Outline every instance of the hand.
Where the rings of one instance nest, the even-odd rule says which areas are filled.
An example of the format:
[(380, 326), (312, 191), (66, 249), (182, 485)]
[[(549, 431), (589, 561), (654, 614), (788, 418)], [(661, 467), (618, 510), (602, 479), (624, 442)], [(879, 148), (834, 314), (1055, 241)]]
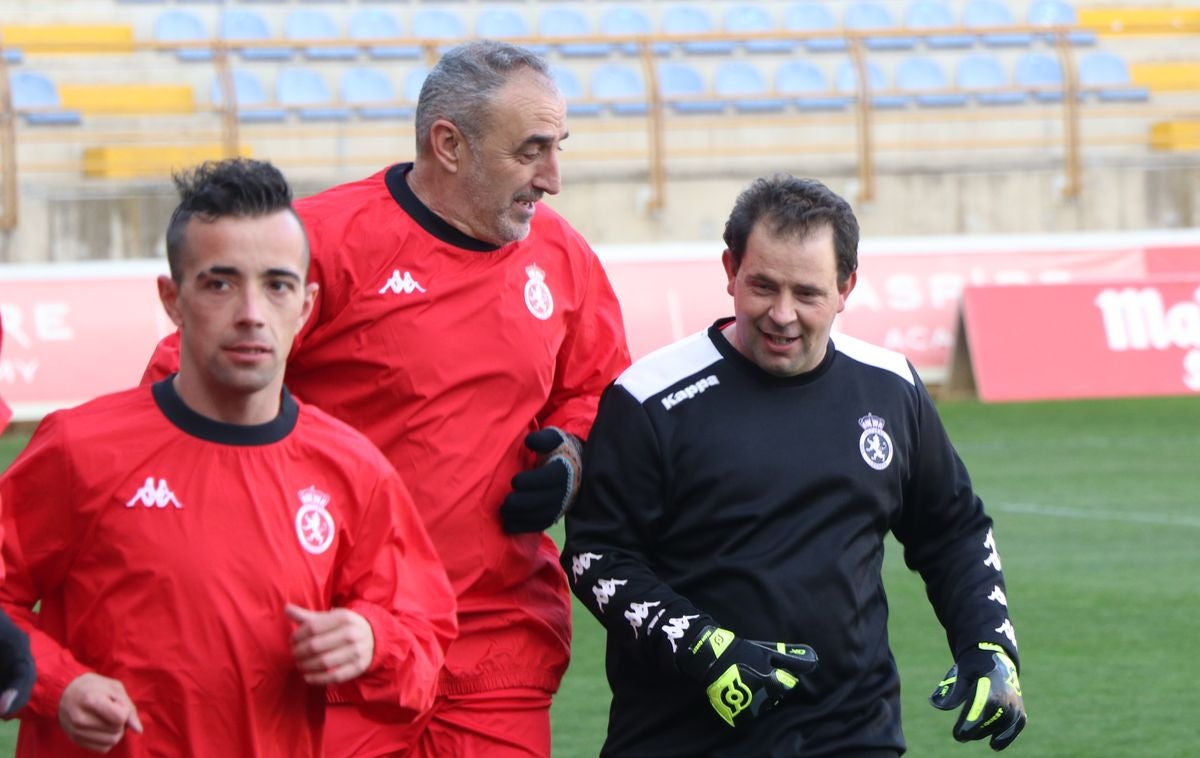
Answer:
[(727, 630), (710, 625), (703, 628), (696, 641), (676, 652), (676, 662), (681, 670), (705, 686), (710, 705), (729, 726), (739, 726), (776, 707), (798, 683), (796, 676), (808, 673), (817, 667), (817, 655), (808, 645), (762, 642), (740, 639)]
[(982, 739), (991, 735), (990, 746), (995, 751), (1003, 750), (1020, 734), (1027, 720), (1016, 666), (1001, 646), (991, 643), (979, 643), (978, 647), (963, 655), (948, 672), (929, 698), (933, 706), (942, 710), (951, 710), (966, 703), (952, 731), (954, 738), (960, 742)]
[(373, 631), (369, 623), (362, 615), (344, 608), (337, 608), (327, 611), (315, 611), (289, 604), (284, 608), (288, 618), (298, 625), (291, 638), (293, 652), (297, 665), (307, 683), (314, 685), (338, 684), (355, 678), (367, 670), (373, 658), (375, 644)]
[(95, 673), (85, 673), (71, 681), (64, 690), (59, 703), (58, 712), (59, 722), (72, 742), (84, 748), (103, 753), (108, 752), (121, 741), (127, 727), (140, 735), (143, 729), (135, 706), (127, 694), (121, 682)]
[(582, 465), (581, 457), (582, 443), (578, 438), (555, 427), (547, 427), (526, 436), (524, 446), (539, 454), (537, 467), (517, 474), (511, 480), (513, 491), (505, 499), (499, 510), (504, 530), (509, 533), (540, 532), (552, 525), (567, 511), (577, 497), (580, 485)]
[(8, 716), (21, 708), (28, 702), (36, 677), (35, 666), (30, 647), (28, 636), (10, 620), (4, 612), (0, 609), (0, 715)]

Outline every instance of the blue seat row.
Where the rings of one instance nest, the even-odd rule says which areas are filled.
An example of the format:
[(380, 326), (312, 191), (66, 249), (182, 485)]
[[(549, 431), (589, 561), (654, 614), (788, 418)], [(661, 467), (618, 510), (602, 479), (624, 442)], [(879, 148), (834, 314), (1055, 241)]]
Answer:
[[(871, 49), (912, 49), (919, 39), (905, 32), (921, 32), (924, 43), (933, 48), (972, 47), (977, 41), (987, 46), (1029, 45), (1037, 35), (995, 29), (1019, 23), (1008, 4), (999, 0), (967, 0), (958, 19), (944, 0), (912, 0), (899, 20), (885, 4), (872, 0), (859, 0), (846, 4), (839, 20), (827, 2), (795, 2), (776, 12), (773, 7), (749, 3), (731, 4), (717, 19), (707, 5), (682, 3), (664, 7), (656, 23), (643, 5), (619, 5), (602, 9), (595, 24), (578, 5), (547, 5), (537, 12), (535, 25), (515, 7), (487, 5), (472, 16), (451, 8), (417, 6), (411, 13), (411, 23), (405, 28), (397, 15), (382, 7), (356, 7), (342, 23), (326, 10), (300, 7), (288, 12), (281, 35), (273, 32), (265, 16), (253, 8), (230, 6), (222, 10), (215, 36), (230, 41), (294, 41), (309, 58), (351, 58), (357, 55), (355, 47), (302, 45), (306, 42), (345, 39), (377, 40), (406, 37), (437, 40), (475, 36), (497, 38), (631, 36), (655, 34), (693, 36), (721, 33), (736, 35), (777, 32), (819, 35), (808, 39), (688, 40), (678, 45), (686, 55), (730, 54), (739, 46), (751, 53), (788, 53), (801, 44), (810, 51), (845, 50), (846, 40), (836, 35), (838, 28), (891, 33), (866, 38)], [(199, 16), (183, 7), (163, 10), (154, 24), (155, 39), (164, 42), (195, 42), (212, 38)], [(1032, 0), (1022, 22), (1036, 26), (1076, 25), (1078, 16), (1067, 0)], [(553, 44), (553, 49), (565, 57), (603, 57), (619, 52), (634, 53), (637, 46), (582, 41)], [(419, 46), (372, 46), (368, 53), (377, 58), (418, 58)], [(287, 47), (244, 49), (244, 58), (289, 58), (293, 51)], [(1070, 33), (1072, 43), (1094, 43), (1095, 35), (1084, 30)], [(181, 59), (205, 59), (210, 52), (196, 48), (179, 51)], [(669, 54), (674, 45), (656, 43), (655, 52)], [(960, 32), (957, 27), (986, 30), (977, 35)], [(548, 52), (550, 45), (537, 45), (540, 52)]]

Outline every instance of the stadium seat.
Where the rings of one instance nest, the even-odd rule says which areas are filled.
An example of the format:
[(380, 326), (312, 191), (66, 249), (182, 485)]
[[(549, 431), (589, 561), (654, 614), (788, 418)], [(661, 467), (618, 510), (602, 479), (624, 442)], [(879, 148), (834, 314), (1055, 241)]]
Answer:
[[(1006, 27), (1015, 25), (1016, 21), (1008, 6), (999, 0), (968, 0), (962, 11), (963, 26), (973, 29)], [(980, 41), (987, 47), (1028, 47), (1032, 41), (1032, 35), (1024, 32), (989, 32), (979, 35)]]
[[(625, 36), (650, 35), (653, 31), (651, 21), (642, 10), (629, 6), (617, 6), (604, 11), (600, 18), (600, 33), (606, 36)], [(632, 43), (623, 43), (618, 46), (621, 51), (628, 55), (635, 55), (639, 53), (639, 44)]]
[[(538, 34), (544, 37), (568, 37), (595, 36), (595, 32), (582, 12), (572, 6), (548, 6), (538, 16)], [(612, 50), (611, 46), (605, 43), (581, 42), (556, 42), (551, 45), (564, 57), (603, 57), (609, 55)]]
[(853, 101), (851, 97), (834, 93), (820, 67), (806, 60), (790, 60), (780, 65), (775, 74), (775, 92), (791, 98), (798, 109), (805, 110), (843, 110)]
[(911, 56), (900, 61), (896, 68), (896, 84), (897, 88), (910, 94), (918, 105), (924, 107), (957, 107), (966, 105), (968, 100), (966, 95), (956, 92), (950, 92), (950, 82), (942, 67), (935, 59), (925, 56)]
[(12, 48), (6, 48), (3, 52), (3, 58), (5, 63), (9, 65), (15, 65), (21, 63), (23, 60), (23, 54), (21, 50)]
[[(769, 12), (759, 5), (738, 4), (730, 7), (724, 12), (722, 25), (725, 32), (735, 34), (775, 32), (779, 29)], [(795, 48), (795, 42), (787, 39), (772, 40), (764, 39), (749, 39), (742, 44), (747, 53), (779, 54), (792, 52)]]
[[(354, 12), (349, 19), (349, 36), (355, 40), (383, 40), (400, 38), (404, 36), (401, 25), (394, 14), (384, 10), (372, 8), (363, 8)], [(411, 45), (398, 45), (383, 44), (368, 46), (367, 52), (370, 57), (377, 59), (418, 59), (422, 54), (420, 47)]]
[(1141, 102), (1149, 99), (1149, 91), (1146, 87), (1134, 86), (1127, 66), (1124, 60), (1116, 54), (1100, 51), (1092, 51), (1080, 58), (1078, 70), (1080, 87), (1084, 94), (1093, 94), (1102, 102)]
[(504, 7), (488, 6), (480, 9), (475, 18), (475, 32), (477, 37), (492, 39), (503, 39), (529, 37), (533, 34), (524, 16), (512, 8)]
[[(1076, 26), (1079, 21), (1074, 7), (1063, 0), (1033, 0), (1028, 9), (1028, 23), (1037, 26)], [(1085, 30), (1080, 30), (1067, 33), (1067, 39), (1071, 44), (1080, 45), (1090, 45), (1096, 43), (1096, 33)], [(1044, 38), (1049, 41), (1054, 40), (1054, 35), (1048, 34)]]
[[(233, 104), (239, 120), (249, 122), (271, 122), (284, 121), (286, 114), (284, 109), (273, 106), (268, 98), (263, 84), (254, 73), (245, 69), (234, 69), (230, 72), (233, 80)], [(221, 80), (218, 75), (213, 81), (211, 97), (215, 107), (224, 107), (225, 101)]]
[(643, 115), (647, 112), (646, 90), (643, 78), (638, 69), (627, 64), (617, 63), (606, 63), (598, 66), (593, 70), (591, 78), (591, 88), (593, 99), (603, 104), (614, 115)]
[(39, 72), (22, 70), (10, 73), (10, 93), (13, 108), (28, 125), (73, 125), (81, 123), (82, 119), (79, 111), (64, 109), (56, 86), (50, 78)]
[(604, 110), (600, 104), (587, 101), (582, 85), (574, 71), (563, 66), (551, 65), (551, 75), (567, 102), (568, 116), (597, 116)]
[(942, 0), (916, 0), (907, 7), (905, 14), (905, 26), (910, 29), (925, 32), (924, 43), (929, 47), (938, 49), (951, 48), (969, 48), (976, 42), (971, 35), (954, 33), (942, 34), (929, 33), (941, 29), (948, 29), (958, 26), (950, 9)]
[(399, 105), (391, 81), (383, 71), (363, 66), (356, 66), (343, 71), (339, 81), (339, 97), (344, 104), (351, 108), (358, 117), (365, 120), (385, 120), (410, 118), (413, 114), (413, 109)]
[[(463, 19), (456, 13), (445, 9), (425, 7), (417, 7), (411, 16), (412, 36), (424, 40), (450, 40), (461, 41), (469, 35)], [(439, 52), (445, 52), (451, 45), (439, 46)]]
[[(871, 98), (870, 102), (872, 107), (878, 109), (897, 109), (906, 107), (908, 98), (906, 96), (888, 92), (889, 86), (886, 75), (876, 62), (869, 60), (866, 64), (867, 72), (867, 90)], [(840, 93), (857, 98), (858, 93), (858, 73), (853, 61), (844, 60), (837, 67), (834, 78), (836, 90)]]
[[(285, 24), (285, 36), (288, 40), (300, 42), (319, 41), (330, 41), (340, 39), (342, 35), (332, 17), (324, 11), (310, 8), (297, 8), (288, 14)], [(353, 46), (334, 45), (332, 46), (307, 46), (303, 48), (303, 56), (313, 60), (348, 60), (356, 58), (359, 52)]]
[(276, 99), (279, 104), (295, 111), (302, 121), (346, 121), (351, 115), (350, 109), (335, 105), (332, 95), (323, 77), (315, 70), (301, 67), (284, 67), (279, 72), (276, 82)]
[(721, 61), (716, 68), (713, 79), (713, 89), (716, 96), (733, 105), (737, 112), (749, 113), (780, 112), (787, 108), (788, 100), (772, 95), (769, 82), (758, 66), (748, 61), (738, 60)]
[(1014, 74), (1014, 81), (1019, 88), (1030, 93), (1034, 99), (1040, 102), (1061, 102), (1063, 98), (1064, 77), (1060, 62), (1054, 55), (1042, 52), (1032, 51), (1026, 53), (1017, 61)]
[(984, 53), (963, 56), (958, 60), (955, 71), (955, 83), (958, 88), (965, 91), (980, 105), (1016, 105), (1025, 101), (1024, 92), (1014, 91), (1002, 63), (995, 55)]
[[(898, 26), (890, 10), (885, 6), (875, 2), (864, 1), (850, 4), (843, 13), (843, 25), (848, 29), (859, 31), (890, 31), (897, 30)], [(915, 38), (904, 36), (881, 36), (879, 37), (867, 37), (865, 41), (868, 48), (882, 50), (912, 49), (915, 45)]]
[[(823, 3), (802, 2), (789, 5), (784, 15), (784, 29), (802, 34), (813, 32), (830, 32), (838, 28), (838, 24), (830, 9)], [(828, 36), (805, 39), (803, 43), (806, 49), (811, 52), (845, 51), (847, 45), (844, 38)]]
[[(663, 13), (661, 21), (661, 30), (664, 34), (681, 36), (711, 34), (717, 32), (716, 24), (706, 7), (699, 5), (683, 4), (669, 6)], [(732, 42), (717, 40), (699, 40), (695, 41), (684, 41), (679, 45), (686, 55), (730, 54), (734, 47)]]
[(658, 64), (657, 72), (659, 91), (663, 101), (676, 113), (685, 114), (706, 114), (719, 113), (724, 110), (725, 103), (712, 98), (701, 72), (695, 66), (683, 61), (666, 61)]
[(405, 101), (415, 106), (418, 101), (423, 84), (428, 75), (428, 69), (423, 66), (418, 66), (407, 73), (404, 78), (402, 92)]
[[(164, 10), (156, 17), (153, 29), (153, 39), (157, 42), (169, 43), (190, 42), (200, 42), (208, 39), (209, 35), (202, 20), (198, 16), (187, 10), (170, 8)], [(181, 48), (176, 51), (177, 58), (182, 61), (206, 61), (213, 57), (210, 49), (197, 47), (193, 48)]]
[[(223, 10), (219, 22), (220, 38), (225, 41), (240, 42), (267, 42), (273, 39), (266, 20), (261, 14), (252, 9), (230, 5)], [(244, 60), (284, 60), (290, 58), (291, 52), (288, 48), (278, 47), (248, 47), (239, 49), (239, 53)]]

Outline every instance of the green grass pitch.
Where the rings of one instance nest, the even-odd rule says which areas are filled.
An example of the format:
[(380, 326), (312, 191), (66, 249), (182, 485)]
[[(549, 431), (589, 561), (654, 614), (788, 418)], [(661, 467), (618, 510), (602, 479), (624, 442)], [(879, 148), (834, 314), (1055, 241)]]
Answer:
[[(1194, 654), (1200, 590), (1200, 397), (1151, 399), (988, 405), (972, 402), (942, 402), (940, 412), (996, 525), (1022, 657), (1022, 680), (1030, 724), (1006, 755), (1056, 758), (1196, 756), (1198, 732), (1193, 712), (1197, 662)], [(890, 634), (902, 676), (904, 725), (912, 757), (991, 755), (985, 744), (958, 745), (949, 735), (955, 714), (937, 712), (924, 700), (950, 664), (943, 634), (925, 598), (920, 580), (904, 568), (897, 544), (889, 542), (885, 569), (892, 611)], [(552, 711), (555, 756), (596, 756), (605, 731), (608, 692), (603, 673), (603, 635), (600, 625), (576, 604), (574, 658)], [(0, 437), (0, 463), (5, 465), (24, 443), (22, 437)], [(0, 754), (11, 755), (16, 724), (0, 724)]]

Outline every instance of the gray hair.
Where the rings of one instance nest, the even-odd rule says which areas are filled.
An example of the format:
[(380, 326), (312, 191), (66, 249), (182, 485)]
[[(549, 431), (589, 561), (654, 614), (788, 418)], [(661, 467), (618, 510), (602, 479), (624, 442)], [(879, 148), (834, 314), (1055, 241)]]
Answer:
[(417, 154), (428, 153), (432, 125), (439, 119), (449, 120), (470, 139), (478, 139), (487, 129), (494, 94), (516, 75), (524, 71), (531, 71), (545, 78), (548, 87), (556, 89), (548, 64), (542, 57), (526, 49), (507, 43), (490, 40), (477, 40), (458, 46), (445, 53), (425, 79), (419, 95), (415, 118)]

